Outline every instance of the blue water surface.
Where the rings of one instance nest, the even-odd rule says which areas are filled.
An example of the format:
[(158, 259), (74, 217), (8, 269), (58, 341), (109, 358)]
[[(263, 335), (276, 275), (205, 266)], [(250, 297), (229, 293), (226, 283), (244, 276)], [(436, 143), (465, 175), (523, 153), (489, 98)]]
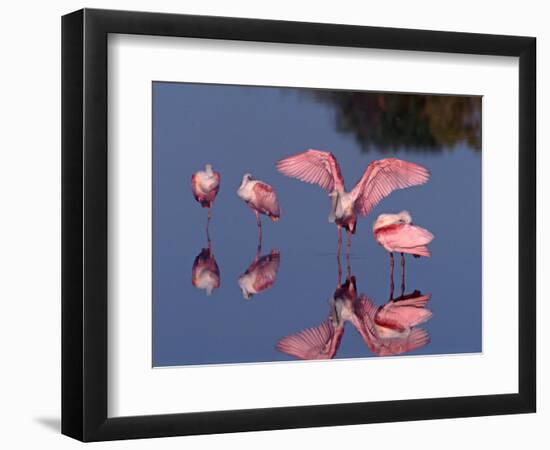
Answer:
[[(379, 213), (409, 210), (417, 224), (430, 230), (436, 236), (430, 247), (433, 258), (407, 259), (406, 292), (416, 289), (433, 294), (429, 304), (434, 317), (422, 327), (430, 332), (431, 342), (410, 354), (442, 354), (480, 352), (482, 331), (481, 300), (481, 153), (462, 143), (435, 152), (403, 148), (396, 155), (373, 148), (365, 153), (352, 133), (341, 132), (336, 125), (334, 106), (296, 89), (155, 82), (153, 86), (153, 366), (164, 366), (278, 361), (294, 359), (275, 350), (275, 344), (281, 337), (318, 324), (328, 316), (328, 300), (335, 290), (337, 281), (336, 246), (336, 227), (327, 221), (331, 201), (321, 188), (282, 176), (273, 167), (277, 159), (311, 148), (329, 150), (336, 155), (350, 190), (373, 159), (395, 156), (424, 165), (433, 173), (428, 184), (395, 192), (380, 203), (368, 217), (359, 219), (357, 233), (353, 239), (351, 263), (358, 290), (382, 305), (389, 297), (389, 256), (373, 239), (372, 224)], [(276, 248), (282, 255), (277, 280), (271, 288), (245, 301), (237, 281), (256, 256), (257, 230), (254, 216), (237, 196), (236, 192), (245, 171), (272, 185), (276, 191), (282, 210), (281, 220), (274, 224), (264, 218), (262, 254)], [(210, 230), (213, 252), (221, 273), (221, 285), (210, 297), (191, 284), (191, 269), (195, 258), (206, 245), (206, 211), (195, 202), (190, 189), (191, 173), (203, 168), (205, 163), (211, 163), (221, 174), (221, 188), (215, 203)], [(357, 332), (348, 324), (336, 358), (373, 357)], [(397, 263), (395, 284), (399, 287), (399, 267)]]

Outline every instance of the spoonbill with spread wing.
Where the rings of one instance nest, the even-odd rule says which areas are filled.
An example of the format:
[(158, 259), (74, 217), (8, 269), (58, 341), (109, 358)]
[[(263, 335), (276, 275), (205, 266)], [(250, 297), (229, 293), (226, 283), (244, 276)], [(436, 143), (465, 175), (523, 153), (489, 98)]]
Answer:
[(394, 158), (376, 160), (370, 163), (358, 182), (350, 192), (346, 191), (340, 168), (335, 156), (329, 152), (310, 149), (304, 152), (283, 159), (277, 162), (276, 166), (279, 172), (287, 176), (309, 183), (317, 184), (329, 192), (332, 202), (332, 207), (329, 217), (329, 222), (336, 223), (338, 230), (338, 255), (341, 247), (341, 228), (346, 229), (348, 234), (348, 254), (351, 246), (351, 236), (356, 230), (357, 216), (367, 216), (381, 200), (395, 190), (423, 184), (428, 181), (430, 174), (428, 170), (420, 165)]

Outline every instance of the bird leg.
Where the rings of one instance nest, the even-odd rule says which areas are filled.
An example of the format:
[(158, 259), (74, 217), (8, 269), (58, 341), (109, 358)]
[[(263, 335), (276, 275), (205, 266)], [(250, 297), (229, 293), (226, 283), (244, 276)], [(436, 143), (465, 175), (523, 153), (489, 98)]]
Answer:
[(261, 250), (262, 238), (262, 225), (260, 216), (258, 212), (259, 211), (254, 210), (255, 215), (256, 217), (258, 229), (258, 252), (262, 251)]
[(352, 234), (348, 229), (347, 234), (348, 239), (347, 242), (347, 267), (348, 277), (352, 276), (351, 275), (351, 264), (350, 260), (351, 252), (351, 242)]
[(342, 238), (341, 237), (341, 228), (338, 224), (337, 226), (338, 238), (337, 252), (338, 272), (338, 286), (342, 285), (341, 284), (341, 279), (342, 273), (340, 257), (341, 245)]
[(337, 255), (338, 268), (337, 281), (337, 286), (340, 287), (342, 283), (342, 270), (341, 263), (339, 255)]
[(341, 247), (342, 239), (341, 232), (341, 228), (338, 224), (337, 228), (338, 234), (338, 242), (337, 251), (338, 259), (340, 256)]
[(393, 300), (394, 292), (394, 259), (393, 252), (390, 252), (390, 300)]
[(206, 226), (206, 230), (207, 240), (210, 245), (210, 240), (209, 228), (211, 217), (211, 211), (209, 206), (207, 219)]
[(405, 260), (404, 253), (401, 253), (401, 296), (405, 295), (404, 294), (405, 288)]

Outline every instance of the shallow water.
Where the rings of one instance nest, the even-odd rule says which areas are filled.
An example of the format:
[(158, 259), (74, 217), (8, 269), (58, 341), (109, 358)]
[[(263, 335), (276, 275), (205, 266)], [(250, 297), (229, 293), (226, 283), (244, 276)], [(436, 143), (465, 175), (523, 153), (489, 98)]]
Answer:
[[(358, 290), (380, 305), (390, 297), (389, 256), (373, 239), (372, 224), (379, 213), (409, 210), (415, 223), (430, 230), (436, 237), (430, 246), (433, 258), (406, 259), (406, 293), (416, 290), (433, 295), (428, 305), (434, 316), (421, 327), (429, 331), (430, 343), (407, 354), (439, 354), (481, 352), (481, 154), (475, 141), (451, 131), (442, 135), (437, 110), (429, 120), (419, 108), (400, 109), (392, 116), (375, 112), (352, 120), (345, 119), (348, 103), (321, 100), (309, 90), (167, 83), (153, 84), (153, 230), (153, 366), (279, 361), (295, 359), (274, 349), (279, 338), (319, 324), (328, 317), (330, 300), (338, 284), (338, 266), (336, 256), (336, 227), (327, 221), (331, 201), (321, 188), (279, 175), (274, 166), (278, 159), (311, 148), (332, 151), (338, 160), (348, 189), (352, 188), (372, 159), (394, 156), (426, 166), (433, 173), (428, 184), (395, 192), (381, 202), (368, 217), (359, 219), (350, 257), (352, 275), (356, 277)], [(278, 271), (273, 286), (245, 300), (238, 281), (257, 257), (257, 228), (254, 215), (235, 193), (245, 171), (274, 186), (282, 209), (281, 219), (275, 224), (263, 216), (262, 256), (275, 249), (280, 256)], [(189, 185), (192, 173), (203, 168), (209, 162), (221, 173), (221, 184), (210, 225), (211, 249), (220, 272), (220, 287), (209, 296), (191, 284), (191, 274), (196, 256), (207, 246), (206, 213), (193, 198)], [(342, 358), (375, 356), (349, 322), (336, 356)], [(386, 123), (389, 119), (404, 133), (414, 125), (405, 138), (384, 135), (396, 129)], [(385, 124), (369, 135), (361, 131), (370, 121)], [(400, 266), (396, 257), (396, 295), (400, 295)], [(345, 244), (342, 256), (343, 278), (346, 274)], [(433, 132), (422, 129), (430, 122)], [(392, 104), (393, 96), (385, 98)]]

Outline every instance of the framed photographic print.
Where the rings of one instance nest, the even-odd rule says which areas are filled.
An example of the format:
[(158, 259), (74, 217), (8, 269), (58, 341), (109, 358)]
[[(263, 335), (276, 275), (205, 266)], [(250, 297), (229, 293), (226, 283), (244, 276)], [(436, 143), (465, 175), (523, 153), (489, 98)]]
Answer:
[(84, 9), (62, 17), (62, 174), (63, 178), (62, 433), (84, 441), (91, 441), (534, 412), (536, 401), (535, 172), (535, 48), (535, 38), (262, 20)]

